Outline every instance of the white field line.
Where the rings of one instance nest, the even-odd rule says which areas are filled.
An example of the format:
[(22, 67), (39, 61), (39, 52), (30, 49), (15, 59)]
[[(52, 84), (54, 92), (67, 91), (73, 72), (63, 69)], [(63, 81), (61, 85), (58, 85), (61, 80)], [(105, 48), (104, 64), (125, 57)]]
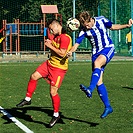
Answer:
[(5, 109), (0, 106), (0, 112), (4, 113), (2, 114), (6, 116), (13, 122), (21, 129), (26, 133), (35, 133), (32, 131), (19, 121), (5, 110), (3, 110)]

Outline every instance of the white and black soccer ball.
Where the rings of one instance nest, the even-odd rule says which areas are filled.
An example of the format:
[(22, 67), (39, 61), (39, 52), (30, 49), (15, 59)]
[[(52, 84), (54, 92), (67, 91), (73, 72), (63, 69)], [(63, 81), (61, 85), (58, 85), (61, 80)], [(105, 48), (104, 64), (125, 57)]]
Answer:
[(80, 23), (78, 19), (74, 18), (70, 18), (67, 20), (67, 24), (66, 25), (69, 30), (74, 31), (78, 30), (80, 26)]

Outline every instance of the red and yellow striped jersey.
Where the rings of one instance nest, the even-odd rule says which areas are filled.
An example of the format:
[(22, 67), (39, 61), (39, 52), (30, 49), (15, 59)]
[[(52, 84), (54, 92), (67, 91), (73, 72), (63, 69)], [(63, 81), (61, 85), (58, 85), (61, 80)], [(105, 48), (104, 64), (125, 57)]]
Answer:
[[(52, 40), (52, 44), (55, 48), (60, 49), (66, 49), (67, 52), (71, 49), (72, 45), (72, 41), (71, 37), (67, 34), (62, 34), (56, 37)], [(58, 68), (65, 70), (69, 69), (68, 68), (68, 58), (66, 56), (62, 57), (60, 56), (52, 50), (51, 51), (51, 55), (49, 60), (48, 60), (51, 65)]]

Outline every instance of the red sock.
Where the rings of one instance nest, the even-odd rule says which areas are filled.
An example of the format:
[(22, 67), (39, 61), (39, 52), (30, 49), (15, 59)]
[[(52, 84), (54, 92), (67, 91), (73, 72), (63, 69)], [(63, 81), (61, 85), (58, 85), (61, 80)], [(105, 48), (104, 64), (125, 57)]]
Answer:
[(37, 80), (30, 79), (28, 83), (27, 91), (26, 96), (26, 97), (30, 97), (31, 98), (34, 91), (35, 91), (37, 84)]
[(54, 110), (54, 112), (59, 112), (60, 104), (60, 98), (58, 94), (54, 96), (52, 96), (52, 102)]

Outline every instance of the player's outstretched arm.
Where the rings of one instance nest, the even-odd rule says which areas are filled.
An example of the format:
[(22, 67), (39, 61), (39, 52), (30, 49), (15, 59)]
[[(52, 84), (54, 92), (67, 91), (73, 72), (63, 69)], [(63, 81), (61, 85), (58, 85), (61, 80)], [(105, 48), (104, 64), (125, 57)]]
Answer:
[(133, 20), (131, 19), (129, 19), (128, 24), (121, 24), (123, 25), (119, 24), (113, 24), (111, 28), (109, 29), (112, 30), (121, 30), (122, 29), (131, 27), (133, 23)]
[(68, 53), (67, 51), (67, 57), (71, 57), (72, 56), (72, 52), (75, 52), (77, 49), (79, 45), (80, 44), (76, 43), (74, 45)]

